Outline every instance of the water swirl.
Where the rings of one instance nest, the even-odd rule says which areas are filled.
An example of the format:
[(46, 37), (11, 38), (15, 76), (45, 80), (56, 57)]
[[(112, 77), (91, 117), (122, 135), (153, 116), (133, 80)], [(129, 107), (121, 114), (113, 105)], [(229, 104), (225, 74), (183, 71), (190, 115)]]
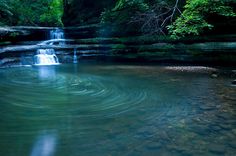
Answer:
[[(152, 155), (200, 155), (204, 152), (210, 155), (229, 155), (236, 152), (234, 146), (236, 123), (234, 119), (236, 115), (235, 102), (235, 87), (228, 85), (230, 78), (222, 77), (213, 79), (209, 75), (208, 69), (200, 68), (193, 72), (189, 72), (189, 67), (185, 70), (167, 67), (145, 66), (105, 65), (66, 65), (42, 67), (28, 67), (0, 69), (0, 138), (0, 155), (8, 155), (8, 146), (18, 150), (16, 155), (32, 155), (46, 149), (52, 155), (105, 155)], [(199, 70), (208, 70), (200, 73)], [(23, 149), (32, 149), (27, 151)], [(220, 149), (213, 148), (220, 147)]]

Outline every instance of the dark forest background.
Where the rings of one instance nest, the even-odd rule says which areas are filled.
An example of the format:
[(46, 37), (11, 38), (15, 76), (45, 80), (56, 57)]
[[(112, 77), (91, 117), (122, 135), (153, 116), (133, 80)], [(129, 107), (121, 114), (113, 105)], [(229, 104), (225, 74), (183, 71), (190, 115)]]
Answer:
[(236, 1), (234, 0), (100, 0), (98, 1), (90, 0), (11, 0), (0, 0), (0, 26), (43, 26), (74, 27), (84, 25), (98, 24), (105, 28), (108, 28), (118, 32), (127, 33), (139, 33), (153, 35), (167, 35), (173, 38), (179, 38), (187, 36), (206, 34), (225, 34), (236, 33)]

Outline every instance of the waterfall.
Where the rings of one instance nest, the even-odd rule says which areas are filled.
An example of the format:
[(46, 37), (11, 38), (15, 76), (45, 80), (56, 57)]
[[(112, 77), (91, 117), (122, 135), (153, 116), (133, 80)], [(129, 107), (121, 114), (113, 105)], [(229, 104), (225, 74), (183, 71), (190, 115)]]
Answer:
[[(56, 28), (58, 29), (52, 30), (50, 32), (50, 40), (54, 40), (52, 39), (57, 40), (65, 39), (64, 35), (64, 31), (60, 29)], [(65, 45), (65, 44), (64, 40), (63, 42), (59, 42), (59, 45)]]
[(38, 48), (37, 53), (34, 57), (35, 66), (36, 65), (58, 65), (59, 63), (58, 59), (55, 53), (55, 50), (53, 49), (39, 49)]
[(50, 31), (50, 39), (64, 39), (64, 34), (63, 30), (57, 28), (57, 29)]
[(78, 63), (77, 57), (76, 53), (77, 53), (76, 49), (74, 49), (73, 64), (74, 62), (74, 64)]
[[(54, 49), (38, 49), (35, 56), (34, 57), (34, 64), (37, 65), (58, 65), (59, 63), (58, 57), (56, 56), (55, 51)], [(52, 30), (50, 32), (50, 40), (55, 39), (64, 39), (64, 34), (63, 30), (56, 28), (58, 29)], [(66, 44), (64, 42), (59, 42), (61, 43), (58, 45), (62, 46)]]

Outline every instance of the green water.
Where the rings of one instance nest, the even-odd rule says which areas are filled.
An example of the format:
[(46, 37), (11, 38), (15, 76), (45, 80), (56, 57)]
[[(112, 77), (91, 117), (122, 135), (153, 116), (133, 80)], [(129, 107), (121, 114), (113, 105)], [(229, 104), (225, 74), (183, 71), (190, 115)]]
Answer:
[(0, 69), (0, 156), (88, 156), (92, 155), (123, 156), (158, 156), (175, 156), (224, 155), (233, 156), (236, 152), (236, 88), (230, 84), (232, 77), (220, 76), (212, 79), (207, 71), (176, 71), (166, 67), (154, 66), (112, 65), (83, 65), (66, 65), (42, 67), (27, 67)]

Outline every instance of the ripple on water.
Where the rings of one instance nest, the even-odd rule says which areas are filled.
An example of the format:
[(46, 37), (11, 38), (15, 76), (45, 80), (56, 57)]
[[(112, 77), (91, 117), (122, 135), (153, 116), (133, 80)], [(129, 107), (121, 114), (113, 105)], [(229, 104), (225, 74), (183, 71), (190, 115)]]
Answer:
[[(14, 145), (15, 138), (9, 141), (9, 138), (22, 137), (22, 142), (24, 142), (25, 137), (34, 135), (35, 143), (31, 145), (33, 149), (44, 143), (49, 139), (49, 143), (54, 143), (53, 139), (45, 133), (45, 137), (37, 137), (37, 132), (46, 129), (56, 129), (58, 133), (58, 150), (65, 155), (70, 155), (70, 150), (78, 152), (82, 155), (96, 155), (97, 151), (101, 155), (110, 151), (115, 155), (144, 155), (147, 153), (155, 155), (159, 152), (176, 155), (186, 153), (199, 155), (203, 152), (211, 154), (222, 154), (222, 151), (213, 149), (223, 145), (224, 152), (230, 151), (233, 152), (232, 148), (235, 138), (235, 122), (234, 118), (235, 114), (234, 101), (235, 90), (232, 86), (227, 86), (224, 79), (211, 79), (208, 74), (197, 70), (209, 70), (201, 67), (194, 69), (194, 72), (189, 72), (187, 68), (165, 68), (129, 66), (99, 66), (85, 68), (82, 70), (71, 71), (67, 68), (63, 70), (64, 66), (60, 66), (53, 68), (26, 68), (3, 70), (0, 71), (0, 94), (1, 114), (0, 145), (4, 142), (4, 138)], [(175, 70), (181, 70), (180, 74)], [(208, 145), (213, 142), (212, 146)], [(94, 147), (91, 151), (91, 146)]]
[[(43, 77), (43, 78), (38, 74), (42, 71), (38, 71), (33, 68), (27, 68), (27, 70), (21, 69), (13, 69), (8, 71), (3, 75), (8, 78), (0, 84), (3, 85), (4, 89), (0, 91), (5, 97), (3, 101), (6, 103), (19, 107), (31, 108), (38, 109), (50, 109), (57, 105), (57, 111), (63, 111), (59, 109), (65, 109), (65, 106), (60, 108), (61, 103), (66, 103), (70, 104), (71, 108), (66, 108), (66, 109), (75, 111), (78, 110), (82, 110), (91, 111), (91, 113), (97, 113), (106, 111), (108, 116), (122, 113), (134, 109), (135, 105), (139, 105), (141, 103), (145, 100), (147, 96), (147, 92), (144, 90), (132, 90), (126, 87), (126, 85), (117, 78), (112, 78), (90, 74), (82, 74), (78, 75), (64, 74), (59, 73), (55, 74), (53, 71), (51, 76)], [(10, 90), (11, 94), (4, 93), (4, 90)], [(112, 112), (107, 112), (110, 110)]]

